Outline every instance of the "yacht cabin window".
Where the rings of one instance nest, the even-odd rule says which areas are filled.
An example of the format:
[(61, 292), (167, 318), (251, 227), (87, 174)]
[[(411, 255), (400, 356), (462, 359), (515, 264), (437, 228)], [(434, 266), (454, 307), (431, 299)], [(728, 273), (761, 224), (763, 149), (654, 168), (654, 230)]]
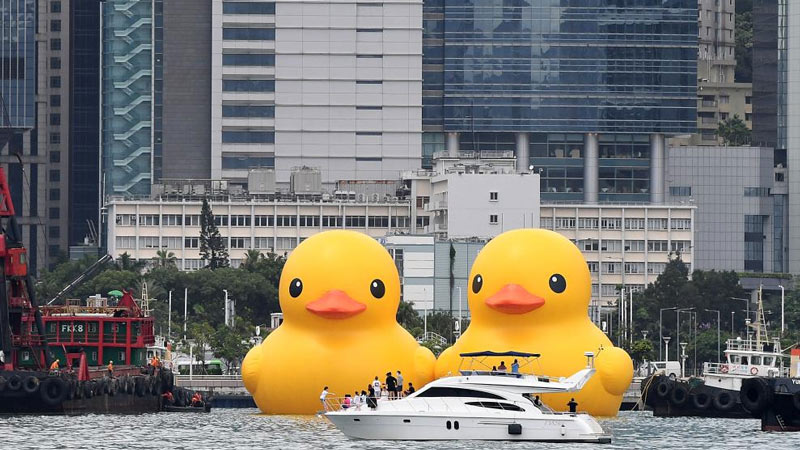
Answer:
[(730, 358), (732, 364), (740, 364), (740, 356), (738, 355), (731, 355)]
[(748, 357), (746, 356), (742, 356), (741, 359), (741, 364), (744, 365), (748, 365)]
[(417, 397), (455, 397), (478, 398), (505, 400), (503, 397), (490, 393), (468, 389), (461, 388), (441, 387), (432, 387), (417, 394)]
[(769, 366), (773, 365), (773, 357), (770, 357), (767, 356), (763, 357), (763, 365), (767, 365)]
[(756, 365), (761, 365), (761, 357), (759, 356), (752, 356), (751, 359), (751, 364)]
[(508, 410), (511, 411), (524, 412), (524, 409), (516, 405), (506, 403), (496, 402), (466, 402), (465, 404), (469, 406), (473, 406), (492, 409)]

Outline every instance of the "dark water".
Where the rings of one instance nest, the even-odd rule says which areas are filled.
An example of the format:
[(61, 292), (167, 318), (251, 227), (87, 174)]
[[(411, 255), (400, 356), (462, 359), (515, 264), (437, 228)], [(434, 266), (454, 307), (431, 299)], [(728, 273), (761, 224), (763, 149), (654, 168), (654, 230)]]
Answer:
[(352, 441), (347, 439), (324, 418), (312, 417), (284, 417), (259, 415), (257, 410), (218, 409), (209, 414), (153, 414), (137, 416), (94, 416), (69, 417), (55, 416), (0, 417), (0, 449), (123, 449), (127, 448), (148, 449), (373, 449), (482, 449), (491, 448), (514, 449), (532, 448), (541, 449), (589, 448), (608, 449), (796, 449), (800, 448), (800, 433), (764, 433), (759, 431), (759, 422), (754, 420), (681, 418), (671, 419), (653, 418), (650, 412), (627, 412), (614, 419), (601, 420), (602, 427), (613, 434), (613, 442), (607, 445), (516, 443), (512, 442), (494, 443), (477, 441), (431, 442)]

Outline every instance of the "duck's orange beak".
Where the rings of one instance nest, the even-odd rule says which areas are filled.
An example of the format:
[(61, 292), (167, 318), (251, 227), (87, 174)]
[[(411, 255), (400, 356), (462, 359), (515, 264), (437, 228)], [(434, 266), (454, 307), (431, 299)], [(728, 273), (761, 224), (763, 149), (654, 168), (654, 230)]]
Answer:
[(528, 292), (525, 288), (517, 284), (507, 284), (484, 302), (491, 308), (506, 314), (523, 314), (534, 310), (544, 305), (545, 300)]
[(345, 319), (357, 315), (366, 309), (365, 305), (354, 300), (344, 292), (340, 290), (329, 290), (318, 299), (306, 305), (306, 309), (312, 313), (325, 318), (332, 319)]

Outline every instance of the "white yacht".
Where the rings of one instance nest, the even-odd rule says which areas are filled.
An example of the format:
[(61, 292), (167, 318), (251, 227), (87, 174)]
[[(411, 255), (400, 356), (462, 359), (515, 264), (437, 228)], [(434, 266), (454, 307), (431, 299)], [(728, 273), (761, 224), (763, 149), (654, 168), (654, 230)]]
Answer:
[[(488, 370), (461, 370), (459, 376), (445, 377), (434, 381), (401, 400), (379, 400), (373, 409), (365, 405), (343, 407), (339, 399), (333, 399), (328, 404), (327, 418), (348, 437), (359, 439), (402, 440), (503, 440), (607, 443), (611, 440), (594, 418), (586, 413), (561, 413), (553, 411), (538, 400), (538, 394), (579, 391), (595, 372), (593, 365), (594, 353), (588, 352), (588, 367), (567, 378), (558, 379), (528, 374), (500, 372)], [(499, 356), (521, 358), (527, 364), (540, 355), (520, 352), (492, 352), (462, 353), (461, 358), (471, 358), (478, 362), (485, 358)]]

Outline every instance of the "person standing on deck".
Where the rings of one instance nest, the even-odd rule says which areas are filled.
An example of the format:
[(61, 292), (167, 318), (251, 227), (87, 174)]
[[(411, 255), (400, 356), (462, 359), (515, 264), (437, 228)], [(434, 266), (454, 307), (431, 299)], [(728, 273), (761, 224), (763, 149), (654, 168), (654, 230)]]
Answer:
[(109, 378), (113, 378), (113, 374), (114, 370), (113, 360), (110, 360), (107, 366), (108, 376)]
[(326, 400), (327, 396), (333, 394), (328, 391), (328, 386), (325, 386), (323, 390), (320, 395), (320, 400), (323, 407), (323, 410), (325, 411), (329, 410), (327, 408)]
[(403, 396), (403, 377), (400, 370), (397, 370), (397, 378), (396, 376), (397, 382), (396, 392), (398, 398)]
[(386, 389), (388, 392), (388, 398), (393, 400), (396, 396), (397, 392), (397, 379), (393, 376), (391, 372), (387, 372), (386, 377)]
[(51, 373), (57, 373), (59, 370), (59, 365), (60, 361), (58, 358), (54, 360), (49, 369)]
[(514, 360), (511, 365), (511, 373), (518, 374), (519, 372), (519, 363), (517, 359), (514, 359)]
[(375, 396), (376, 398), (380, 398), (381, 394), (381, 384), (377, 375), (375, 378), (372, 383), (372, 388), (373, 386)]

